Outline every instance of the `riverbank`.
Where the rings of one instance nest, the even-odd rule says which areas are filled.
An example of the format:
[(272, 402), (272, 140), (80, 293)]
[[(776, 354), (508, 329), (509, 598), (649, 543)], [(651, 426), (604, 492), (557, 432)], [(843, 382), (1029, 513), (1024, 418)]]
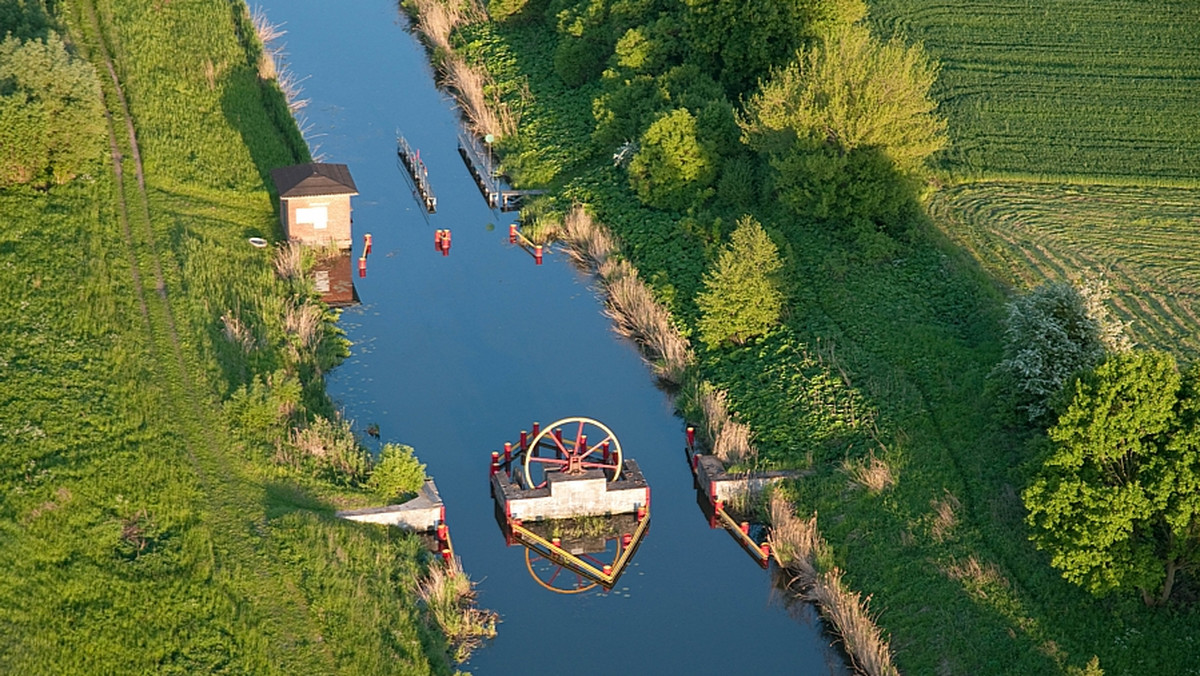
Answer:
[[(0, 191), (6, 220), (2, 339), (3, 397), (0, 426), (8, 450), (0, 459), (0, 670), (9, 673), (253, 672), (260, 673), (450, 673), (446, 641), (416, 600), (428, 560), (415, 536), (343, 522), (332, 515), (336, 508), (376, 500), (364, 488), (368, 463), (324, 393), (323, 374), (345, 355), (345, 343), (302, 277), (278, 275), (273, 251), (253, 248), (246, 238), (276, 239), (279, 232), (266, 177), (270, 168), (309, 160), (282, 93), (259, 72), (258, 47), (242, 2), (157, 3), (80, 0), (63, 5), (65, 27), (76, 47), (96, 68), (109, 118), (107, 153), (91, 175), (43, 192), (18, 187)], [(339, 454), (304, 455), (313, 444), (339, 443)]]
[[(867, 252), (817, 223), (801, 223), (755, 188), (744, 192), (749, 201), (723, 203), (721, 191), (702, 207), (673, 213), (642, 207), (623, 169), (614, 165), (610, 149), (597, 147), (593, 113), (611, 92), (594, 76), (568, 87), (559, 64), (562, 23), (539, 15), (537, 3), (506, 3), (519, 9), (504, 23), (474, 21), (447, 38), (468, 63), (486, 64), (500, 98), (522, 122), (516, 136), (501, 144), (506, 168), (522, 188), (553, 188), (558, 199), (545, 202), (529, 217), (562, 218), (579, 202), (617, 235), (621, 249), (685, 335), (693, 336), (700, 313), (695, 301), (707, 265), (742, 208), (753, 212), (782, 245), (789, 302), (783, 325), (748, 345), (697, 350), (697, 377), (727, 391), (731, 410), (754, 431), (760, 467), (804, 468), (812, 473), (786, 490), (801, 515), (816, 513), (830, 547), (818, 562), (823, 570), (841, 569), (849, 587), (869, 595), (905, 673), (1066, 673), (1085, 668), (1095, 655), (1110, 673), (1135, 672), (1149, 664), (1166, 671), (1186, 669), (1194, 613), (1166, 614), (1128, 602), (1097, 601), (1059, 578), (1027, 541), (1019, 497), (1024, 440), (998, 425), (985, 378), (999, 359), (1003, 289), (922, 216), (914, 216), (902, 237), (877, 241), (883, 249)], [(686, 101), (686, 90), (667, 93)]]

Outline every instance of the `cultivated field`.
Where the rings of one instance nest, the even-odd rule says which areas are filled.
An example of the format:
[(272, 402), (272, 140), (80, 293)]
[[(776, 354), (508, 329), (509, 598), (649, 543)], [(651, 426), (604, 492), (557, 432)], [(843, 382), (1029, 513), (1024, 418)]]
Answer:
[(991, 273), (1019, 288), (1033, 287), (1045, 280), (1078, 280), (1089, 274), (1104, 276), (1113, 292), (1109, 305), (1118, 318), (1128, 323), (1128, 333), (1141, 346), (1175, 351), (1186, 359), (1195, 359), (1200, 349), (1200, 192), (1185, 189), (1050, 185), (1022, 183), (982, 183), (954, 187), (935, 193), (930, 204), (931, 214), (949, 233), (971, 251)]
[(949, 120), (952, 143), (941, 159), (941, 168), (961, 177), (1082, 177), (1129, 180), (1142, 184), (1195, 185), (1200, 182), (1200, 125), (1195, 122), (1200, 96), (1200, 4), (1190, 0), (1163, 0), (1147, 3), (1124, 0), (1098, 0), (1083, 3), (1070, 0), (872, 0), (871, 18), (883, 34), (897, 32), (921, 43), (943, 65), (934, 93)]

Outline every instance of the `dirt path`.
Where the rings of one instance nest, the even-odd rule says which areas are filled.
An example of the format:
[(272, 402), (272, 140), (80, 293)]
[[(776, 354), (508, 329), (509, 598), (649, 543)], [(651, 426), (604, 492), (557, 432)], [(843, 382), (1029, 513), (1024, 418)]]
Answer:
[[(310, 622), (309, 607), (288, 572), (275, 564), (263, 550), (261, 535), (267, 531), (262, 501), (254, 498), (262, 489), (251, 485), (234, 470), (241, 462), (223, 447), (216, 431), (224, 427), (209, 398), (199, 390), (184, 350), (168, 295), (163, 259), (156, 240), (135, 124), (92, 0), (79, 0), (87, 46), (96, 52), (88, 56), (105, 67), (110, 78), (101, 80), (115, 185), (114, 204), (126, 246), (133, 283), (144, 324), (153, 375), (162, 392), (164, 408), (177, 428), (188, 461), (199, 480), (206, 498), (205, 520), (211, 529), (216, 565), (238, 595), (251, 602), (251, 612), (258, 615), (269, 643), (266, 658), (285, 673), (298, 673), (319, 664), (328, 672), (335, 672), (335, 660), (321, 637), (319, 626)], [(125, 154), (133, 161), (136, 191), (126, 185)], [(128, 141), (122, 141), (117, 135), (118, 117), (123, 119)], [(156, 294), (149, 295), (142, 279), (153, 277)], [(131, 218), (130, 202), (137, 203), (136, 215)]]

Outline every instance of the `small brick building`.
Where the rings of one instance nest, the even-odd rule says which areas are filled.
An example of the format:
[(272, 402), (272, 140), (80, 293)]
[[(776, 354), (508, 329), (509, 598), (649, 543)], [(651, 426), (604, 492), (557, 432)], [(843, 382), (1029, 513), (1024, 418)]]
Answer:
[(280, 215), (286, 238), (310, 245), (334, 245), (342, 249), (349, 249), (352, 243), (350, 198), (358, 194), (356, 186), (345, 164), (308, 163), (274, 169), (270, 172), (280, 199)]

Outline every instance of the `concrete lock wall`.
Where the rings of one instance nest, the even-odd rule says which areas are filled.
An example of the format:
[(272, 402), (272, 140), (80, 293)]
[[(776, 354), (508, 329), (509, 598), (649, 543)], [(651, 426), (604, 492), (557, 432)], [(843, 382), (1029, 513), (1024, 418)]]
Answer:
[(435, 531), (443, 516), (443, 503), (432, 480), (427, 480), (425, 485), (416, 497), (402, 504), (354, 510), (346, 510), (335, 513), (338, 517), (354, 521), (389, 525), (416, 532)]

